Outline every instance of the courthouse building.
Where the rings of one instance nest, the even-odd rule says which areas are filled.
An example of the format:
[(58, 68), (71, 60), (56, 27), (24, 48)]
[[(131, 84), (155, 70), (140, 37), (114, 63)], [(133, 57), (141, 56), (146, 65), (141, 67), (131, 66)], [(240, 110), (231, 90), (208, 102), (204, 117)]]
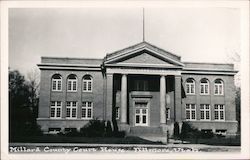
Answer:
[(174, 123), (177, 122), (181, 125), (185, 121), (190, 122), (193, 126), (205, 131), (212, 131), (216, 133), (231, 134), (235, 134), (237, 130), (234, 77), (236, 73), (233, 64), (200, 63), (190, 62), (182, 62), (180, 57), (146, 42), (140, 43), (118, 51), (108, 54), (102, 59), (71, 58), (53, 57), (41, 57), (41, 64), (37, 64), (41, 71), (39, 114), (37, 121), (41, 128), (44, 132), (53, 131), (65, 131), (73, 129), (78, 130), (93, 119), (116, 121), (118, 126), (119, 130), (125, 130), (128, 135), (136, 135), (153, 134), (164, 135), (168, 130), (171, 135), (173, 133)]

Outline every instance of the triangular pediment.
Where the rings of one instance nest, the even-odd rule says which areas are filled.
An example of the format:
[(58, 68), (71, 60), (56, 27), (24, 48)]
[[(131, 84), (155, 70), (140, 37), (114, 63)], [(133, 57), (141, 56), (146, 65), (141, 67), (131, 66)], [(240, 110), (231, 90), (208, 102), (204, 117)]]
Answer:
[(113, 53), (109, 54), (105, 57), (104, 64), (108, 66), (109, 65), (117, 65), (122, 66), (120, 65), (129, 66), (152, 66), (173, 67), (182, 67), (185, 65), (180, 61), (180, 57), (161, 49), (146, 42), (143, 42), (136, 45), (117, 51)]

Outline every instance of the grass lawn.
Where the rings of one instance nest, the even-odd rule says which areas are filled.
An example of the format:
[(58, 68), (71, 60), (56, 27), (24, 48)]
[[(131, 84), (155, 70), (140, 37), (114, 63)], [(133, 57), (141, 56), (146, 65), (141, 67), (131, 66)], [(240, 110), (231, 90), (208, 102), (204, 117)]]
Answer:
[(71, 137), (56, 135), (44, 135), (42, 136), (37, 136), (21, 137), (17, 137), (13, 138), (12, 143), (18, 142), (23, 143), (90, 143), (109, 144), (163, 144), (160, 142), (154, 142), (137, 137), (130, 136), (128, 137), (123, 138), (111, 137), (96, 137), (92, 138), (86, 137)]
[(192, 144), (204, 144), (222, 146), (239, 146), (241, 145), (241, 141), (240, 137), (223, 137), (217, 138), (219, 137), (212, 137), (214, 138), (202, 139), (198, 139), (198, 141), (197, 141), (194, 139), (186, 139), (186, 141), (190, 142)]

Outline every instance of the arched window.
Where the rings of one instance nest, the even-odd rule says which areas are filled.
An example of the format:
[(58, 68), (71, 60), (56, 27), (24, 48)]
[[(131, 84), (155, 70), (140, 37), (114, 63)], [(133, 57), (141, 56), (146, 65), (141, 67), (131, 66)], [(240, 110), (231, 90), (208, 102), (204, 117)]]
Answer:
[(216, 79), (214, 82), (214, 94), (217, 95), (223, 95), (224, 94), (223, 89), (224, 91), (223, 82), (221, 79)]
[(83, 78), (83, 92), (92, 92), (92, 88), (93, 82), (92, 77), (89, 75), (85, 75)]
[(52, 76), (52, 91), (62, 91), (62, 79), (61, 75), (57, 74), (56, 74)]
[(68, 76), (67, 81), (67, 91), (77, 91), (77, 79), (76, 75), (72, 74)]
[(200, 94), (203, 95), (208, 95), (209, 93), (209, 82), (206, 78), (202, 78), (204, 79), (201, 79), (200, 84)]
[(194, 79), (190, 78), (189, 77), (186, 81), (186, 93), (189, 94), (195, 94), (195, 83)]

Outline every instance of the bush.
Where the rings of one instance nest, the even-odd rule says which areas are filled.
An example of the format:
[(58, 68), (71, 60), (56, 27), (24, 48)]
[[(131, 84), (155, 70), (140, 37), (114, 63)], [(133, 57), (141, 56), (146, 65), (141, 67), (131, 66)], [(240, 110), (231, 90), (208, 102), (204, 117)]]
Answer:
[(82, 128), (80, 130), (80, 135), (86, 137), (115, 137), (124, 138), (125, 136), (125, 131), (113, 131), (112, 128), (110, 120), (109, 122), (108, 120), (106, 125), (105, 126), (105, 121), (97, 120), (92, 120)]
[(174, 137), (177, 137), (175, 138), (179, 137), (180, 132), (179, 131), (179, 126), (178, 122), (175, 122), (174, 125)]
[(187, 122), (183, 122), (182, 125), (181, 131), (180, 138), (182, 141), (188, 138), (192, 138), (196, 140), (196, 142), (197, 142), (201, 135), (201, 132), (197, 129), (193, 127), (188, 123)]
[(82, 128), (80, 130), (81, 135), (88, 137), (103, 137), (105, 133), (105, 121), (97, 120), (90, 120), (88, 124), (87, 124)]
[(124, 138), (125, 136), (125, 131), (114, 131), (112, 135), (114, 137), (120, 138)]
[(113, 131), (112, 130), (111, 122), (109, 121), (107, 121), (107, 124), (105, 132), (106, 131), (105, 133), (107, 133), (104, 135), (109, 137), (112, 136)]

